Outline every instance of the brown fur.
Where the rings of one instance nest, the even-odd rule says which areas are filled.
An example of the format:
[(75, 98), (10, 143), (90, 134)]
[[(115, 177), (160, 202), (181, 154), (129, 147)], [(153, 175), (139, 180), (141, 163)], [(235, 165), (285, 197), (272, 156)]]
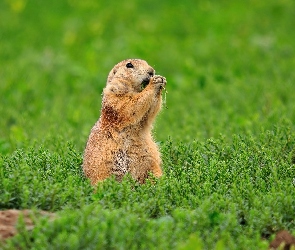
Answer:
[[(83, 163), (83, 170), (85, 174), (91, 181), (92, 186), (114, 174), (119, 182), (126, 173), (130, 173), (133, 178), (142, 184), (151, 172), (156, 178), (162, 175), (160, 154), (151, 134), (152, 124), (161, 107), (161, 93), (166, 84), (166, 80), (163, 76), (155, 75), (154, 69), (143, 60), (137, 59), (129, 59), (118, 63), (110, 72), (107, 80), (107, 84), (103, 92), (103, 96), (101, 114), (99, 119), (92, 129), (85, 149)], [(142, 83), (149, 84), (142, 90)]]

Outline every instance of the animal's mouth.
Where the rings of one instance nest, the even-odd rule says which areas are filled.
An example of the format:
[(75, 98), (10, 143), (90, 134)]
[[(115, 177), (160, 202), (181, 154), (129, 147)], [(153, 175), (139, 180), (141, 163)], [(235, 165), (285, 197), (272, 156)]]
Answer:
[(150, 77), (148, 77), (144, 79), (141, 84), (141, 90), (145, 89), (147, 85), (148, 85), (150, 81)]

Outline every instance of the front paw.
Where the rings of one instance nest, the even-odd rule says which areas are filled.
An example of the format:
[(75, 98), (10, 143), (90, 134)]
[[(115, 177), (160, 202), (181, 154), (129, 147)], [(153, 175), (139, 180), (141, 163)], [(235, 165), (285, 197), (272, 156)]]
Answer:
[(165, 77), (159, 75), (155, 75), (151, 80), (151, 83), (155, 86), (161, 89), (164, 89), (166, 85), (167, 82)]

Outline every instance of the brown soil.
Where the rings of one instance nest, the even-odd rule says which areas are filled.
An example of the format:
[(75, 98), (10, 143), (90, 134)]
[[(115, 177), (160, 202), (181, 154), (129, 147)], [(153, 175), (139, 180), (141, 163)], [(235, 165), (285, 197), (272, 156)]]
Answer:
[[(287, 250), (291, 249), (291, 247), (292, 245), (295, 249), (295, 237), (291, 235), (288, 231), (284, 230), (281, 231), (277, 233), (275, 238), (270, 244), (269, 249), (282, 249)], [(279, 248), (279, 246), (283, 246), (283, 248)]]
[(19, 216), (22, 215), (27, 230), (32, 230), (34, 226), (33, 219), (31, 218), (36, 218), (36, 216), (48, 216), (53, 219), (54, 215), (54, 214), (48, 212), (42, 211), (38, 211), (34, 212), (30, 210), (15, 210), (11, 209), (13, 210), (8, 210), (0, 211), (0, 243), (4, 241), (8, 238), (13, 236), (17, 233), (16, 226)]

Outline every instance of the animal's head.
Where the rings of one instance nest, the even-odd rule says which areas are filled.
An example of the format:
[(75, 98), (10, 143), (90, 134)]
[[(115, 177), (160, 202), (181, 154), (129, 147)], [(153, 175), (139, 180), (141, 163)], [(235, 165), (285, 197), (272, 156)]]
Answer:
[(107, 89), (117, 94), (122, 94), (130, 92), (140, 92), (149, 82), (151, 78), (155, 75), (155, 71), (146, 61), (139, 59), (128, 59), (123, 61), (122, 61), (116, 65), (111, 71), (108, 76), (107, 83)]

